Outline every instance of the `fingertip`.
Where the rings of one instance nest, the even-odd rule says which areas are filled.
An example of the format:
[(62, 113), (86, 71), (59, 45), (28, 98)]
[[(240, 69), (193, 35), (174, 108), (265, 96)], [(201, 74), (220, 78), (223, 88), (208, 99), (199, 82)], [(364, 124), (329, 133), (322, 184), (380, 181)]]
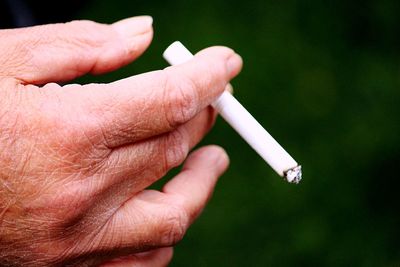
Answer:
[(153, 18), (150, 16), (144, 15), (146, 16), (137, 16), (129, 18), (123, 19), (112, 24), (111, 23), (112, 28), (113, 26), (117, 32), (123, 36), (128, 38), (132, 36), (145, 33), (151, 30), (152, 28), (153, 22)]
[(136, 36), (130, 40), (129, 39), (128, 50), (131, 55), (133, 55), (134, 59), (140, 56), (143, 52), (147, 50), (151, 43), (152, 42), (154, 33), (152, 27), (150, 30), (142, 34)]
[(243, 61), (240, 55), (239, 55), (232, 49), (227, 47), (221, 46), (216, 46), (208, 48), (207, 48), (201, 51), (196, 54), (196, 57), (209, 57), (215, 59), (221, 59), (225, 61), (226, 62), (226, 66), (229, 77), (231, 79), (239, 74), (241, 70), (243, 65)]
[(208, 55), (215, 56), (221, 56), (226, 58), (227, 60), (231, 55), (235, 54), (235, 51), (232, 49), (228, 47), (224, 46), (213, 46), (204, 49), (195, 54), (195, 56), (210, 56)]
[(227, 168), (229, 164), (229, 158), (227, 154), (223, 148), (219, 146), (215, 145), (211, 145), (200, 148), (192, 153), (189, 157), (185, 165), (186, 168), (193, 168), (195, 164), (202, 162), (202, 163), (206, 164), (207, 168), (215, 170), (217, 176), (223, 173)]
[(173, 257), (174, 251), (173, 247), (164, 247), (159, 249), (160, 251), (160, 257), (165, 260), (164, 261), (165, 265), (163, 266), (168, 266), (168, 265), (171, 261)]
[(215, 155), (215, 164), (217, 167), (218, 176), (225, 172), (229, 165), (230, 161), (229, 157), (225, 150), (221, 147), (216, 145), (211, 145), (210, 144), (209, 149), (211, 149)]
[(230, 94), (234, 94), (234, 89), (232, 85), (230, 84), (228, 84), (225, 88), (225, 90), (229, 92)]
[(181, 172), (164, 186), (163, 192), (172, 197), (184, 208), (189, 217), (189, 221), (192, 222), (201, 212), (212, 195), (219, 177), (226, 168), (227, 168), (229, 161), (227, 154), (221, 147), (211, 145), (198, 149), (190, 155)]
[[(161, 247), (163, 248), (158, 248), (158, 249), (140, 253), (137, 253), (135, 257), (140, 258), (144, 260), (150, 260), (154, 262), (155, 261), (159, 262), (160, 263), (168, 264), (171, 260), (173, 256), (173, 248), (171, 247)], [(165, 266), (167, 265), (162, 265)]]
[(120, 258), (114, 259), (101, 264), (102, 267), (125, 267), (132, 266), (139, 267), (168, 266), (172, 259), (173, 255), (173, 247), (163, 247), (165, 248), (160, 248), (153, 250), (145, 252), (137, 253), (133, 255), (129, 256), (124, 256)]
[(130, 53), (137, 56), (141, 54), (150, 44), (153, 37), (153, 18), (150, 16), (137, 16), (135, 17), (127, 18), (114, 23), (111, 25), (121, 37), (124, 41)]
[(242, 68), (243, 64), (243, 60), (240, 55), (236, 54), (231, 55), (228, 60), (227, 63), (227, 67), (229, 75), (232, 78), (238, 75), (240, 72)]

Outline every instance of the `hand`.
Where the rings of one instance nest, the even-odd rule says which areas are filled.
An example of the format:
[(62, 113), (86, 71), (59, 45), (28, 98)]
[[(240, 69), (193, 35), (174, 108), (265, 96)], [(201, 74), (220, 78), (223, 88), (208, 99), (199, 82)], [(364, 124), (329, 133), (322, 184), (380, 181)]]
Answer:
[(209, 48), (196, 55), (194, 59), (185, 64), (131, 77), (108, 84), (69, 85), (61, 86), (53, 82), (68, 81), (86, 73), (99, 74), (114, 70), (138, 57), (149, 46), (153, 34), (151, 17), (136, 17), (108, 25), (85, 21), (0, 31), (0, 148), (0, 266), (91, 265), (107, 264), (111, 266), (164, 266), (172, 257), (172, 246), (181, 239), (189, 226), (200, 213), (212, 192), (218, 176), (227, 168), (228, 158), (222, 149), (214, 146), (204, 147), (189, 156), (180, 174), (167, 183), (161, 192), (145, 189), (184, 161), (190, 149), (197, 144), (212, 126), (215, 114), (209, 106), (223, 91), (229, 80), (238, 74), (242, 63), (240, 57), (228, 48), (220, 47)]

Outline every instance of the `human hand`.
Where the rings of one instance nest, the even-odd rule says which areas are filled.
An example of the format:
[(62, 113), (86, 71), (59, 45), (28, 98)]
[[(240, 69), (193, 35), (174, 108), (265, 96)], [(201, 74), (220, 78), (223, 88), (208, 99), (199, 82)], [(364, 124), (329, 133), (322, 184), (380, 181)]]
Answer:
[(151, 17), (137, 17), (106, 25), (85, 21), (0, 31), (0, 148), (0, 266), (94, 265), (127, 266), (164, 266), (172, 257), (172, 246), (181, 239), (189, 226), (201, 211), (212, 193), (217, 178), (228, 166), (228, 158), (222, 149), (214, 146), (204, 147), (189, 156), (181, 172), (164, 186), (161, 192), (146, 189), (172, 168), (181, 164), (191, 148), (197, 144), (212, 126), (216, 115), (209, 106), (223, 91), (229, 80), (238, 74), (242, 63), (240, 57), (228, 48), (216, 47), (204, 50), (188, 63), (131, 77), (108, 84), (69, 85), (61, 86), (55, 83), (70, 80), (87, 73), (99, 74), (114, 70), (134, 60), (149, 46), (153, 35)]

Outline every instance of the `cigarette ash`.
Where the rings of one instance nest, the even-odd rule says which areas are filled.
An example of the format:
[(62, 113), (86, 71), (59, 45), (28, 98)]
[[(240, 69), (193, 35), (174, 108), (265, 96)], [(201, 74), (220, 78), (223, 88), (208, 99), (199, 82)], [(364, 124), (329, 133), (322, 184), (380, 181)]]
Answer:
[(298, 184), (301, 181), (302, 177), (302, 172), (301, 167), (300, 165), (288, 170), (284, 173), (284, 178), (285, 178), (287, 182), (292, 183)]

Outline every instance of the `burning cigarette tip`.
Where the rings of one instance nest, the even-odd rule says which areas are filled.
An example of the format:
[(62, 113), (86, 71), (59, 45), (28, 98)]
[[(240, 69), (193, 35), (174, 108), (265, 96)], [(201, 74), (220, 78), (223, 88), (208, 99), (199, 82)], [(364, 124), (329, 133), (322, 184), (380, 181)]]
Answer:
[(301, 181), (302, 177), (302, 170), (300, 165), (288, 170), (284, 173), (284, 177), (287, 182), (292, 183), (298, 184)]

